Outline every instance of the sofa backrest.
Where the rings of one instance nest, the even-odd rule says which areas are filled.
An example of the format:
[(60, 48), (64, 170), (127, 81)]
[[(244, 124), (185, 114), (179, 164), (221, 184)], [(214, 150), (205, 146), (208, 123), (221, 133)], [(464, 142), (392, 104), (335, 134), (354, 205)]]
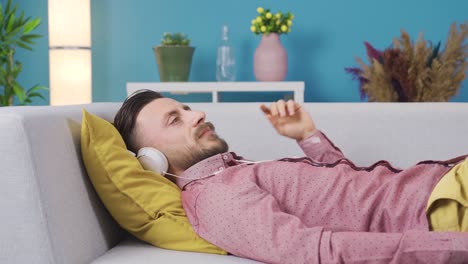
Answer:
[[(83, 106), (52, 107), (48, 106), (0, 108), (0, 166), (1, 170), (0, 201), (1, 216), (0, 235), (0, 263), (88, 263), (119, 242), (125, 234), (112, 219), (103, 206), (90, 183), (81, 159), (80, 143), (81, 110), (84, 106), (88, 111), (111, 121), (121, 103), (96, 103)], [(468, 153), (468, 103), (426, 103), (422, 104), (372, 103), (307, 103), (303, 106), (310, 112), (319, 128), (357, 165), (368, 166), (381, 159), (386, 159), (396, 166), (405, 167), (424, 159), (447, 159)], [(278, 136), (259, 109), (259, 103), (189, 103), (192, 109), (204, 110), (207, 114), (207, 120), (213, 122), (219, 135), (227, 140), (231, 150), (246, 158), (257, 160), (304, 155), (294, 141)]]
[[(89, 263), (120, 241), (123, 233), (102, 205), (89, 180), (81, 160), (80, 146), (81, 106), (56, 107), (42, 106), (40, 107), (14, 107), (0, 108), (0, 149), (1, 153), (0, 164), (2, 182), (0, 186), (0, 205), (2, 216), (0, 228), (0, 247), (3, 251), (0, 255), (0, 263)], [(94, 104), (85, 107), (89, 110), (109, 120), (112, 119), (120, 104)]]
[[(424, 159), (446, 159), (468, 153), (468, 103), (305, 103), (304, 107), (310, 113), (318, 128), (322, 131), (342, 150), (346, 157), (361, 166), (368, 166), (381, 159), (389, 160), (393, 165), (404, 168)], [(303, 156), (302, 152), (293, 139), (289, 139), (279, 136), (268, 122), (259, 109), (259, 103), (226, 103), (224, 104), (192, 104), (192, 109), (204, 109), (207, 113), (207, 120), (213, 122), (219, 135), (227, 140), (231, 150), (235, 151), (238, 155), (257, 160), (278, 158), (290, 156)]]

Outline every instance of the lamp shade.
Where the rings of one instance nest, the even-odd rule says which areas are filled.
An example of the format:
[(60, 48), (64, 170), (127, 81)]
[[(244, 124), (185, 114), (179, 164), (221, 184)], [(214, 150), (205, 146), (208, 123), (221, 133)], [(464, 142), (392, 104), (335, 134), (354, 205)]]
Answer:
[(92, 95), (91, 64), (91, 31), (90, 0), (48, 0), (49, 36), (49, 71), (50, 93), (50, 105), (85, 104), (91, 102)]
[(91, 25), (90, 4), (90, 0), (48, 0), (49, 36), (49, 47), (68, 46), (91, 47)]
[(91, 50), (87, 49), (52, 49), (49, 51), (50, 75), (50, 105), (84, 104), (91, 102), (91, 88), (92, 84), (91, 75)]

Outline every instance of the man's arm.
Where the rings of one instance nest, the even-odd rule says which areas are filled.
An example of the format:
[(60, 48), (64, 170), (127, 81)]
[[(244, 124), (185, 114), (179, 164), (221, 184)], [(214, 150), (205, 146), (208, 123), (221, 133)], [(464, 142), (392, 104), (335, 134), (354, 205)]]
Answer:
[(465, 263), (468, 258), (468, 234), (458, 233), (420, 231), (408, 231), (404, 233), (330, 232), (320, 227), (305, 226), (299, 218), (283, 211), (273, 197), (253, 183), (247, 183), (234, 189), (232, 187), (219, 183), (207, 186), (201, 194), (197, 196), (195, 207), (190, 208), (194, 211), (192, 223), (197, 222), (194, 228), (200, 236), (234, 255), (249, 258), (268, 263), (385, 263)]
[(291, 100), (287, 102), (280, 100), (273, 103), (268, 107), (262, 104), (260, 107), (267, 118), (279, 134), (296, 140), (308, 157), (318, 162), (333, 163), (338, 160), (344, 158), (343, 153), (320, 131), (317, 128), (309, 113), (299, 104)]
[(345, 157), (341, 150), (334, 145), (323, 132), (318, 130), (309, 137), (301, 141), (297, 141), (299, 145), (306, 155), (313, 160), (318, 162), (327, 163), (333, 163), (341, 159), (345, 158)]

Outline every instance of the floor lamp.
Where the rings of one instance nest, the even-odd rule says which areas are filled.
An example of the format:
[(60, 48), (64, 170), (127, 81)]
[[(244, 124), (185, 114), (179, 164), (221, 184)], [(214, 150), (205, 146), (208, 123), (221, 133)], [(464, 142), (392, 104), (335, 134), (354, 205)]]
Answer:
[(91, 102), (92, 93), (91, 52), (91, 27), (90, 0), (48, 0), (49, 48), (50, 105), (57, 105), (84, 104)]

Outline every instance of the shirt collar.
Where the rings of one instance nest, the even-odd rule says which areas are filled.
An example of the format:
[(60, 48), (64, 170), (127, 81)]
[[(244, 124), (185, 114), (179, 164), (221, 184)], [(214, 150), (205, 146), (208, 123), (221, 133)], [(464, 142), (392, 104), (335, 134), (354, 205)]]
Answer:
[(176, 184), (182, 189), (189, 183), (198, 179), (204, 178), (220, 171), (223, 171), (224, 169), (238, 164), (235, 158), (241, 158), (233, 152), (224, 152), (226, 153), (217, 154), (201, 161), (192, 166), (186, 170), (179, 176), (185, 178), (176, 178)]

